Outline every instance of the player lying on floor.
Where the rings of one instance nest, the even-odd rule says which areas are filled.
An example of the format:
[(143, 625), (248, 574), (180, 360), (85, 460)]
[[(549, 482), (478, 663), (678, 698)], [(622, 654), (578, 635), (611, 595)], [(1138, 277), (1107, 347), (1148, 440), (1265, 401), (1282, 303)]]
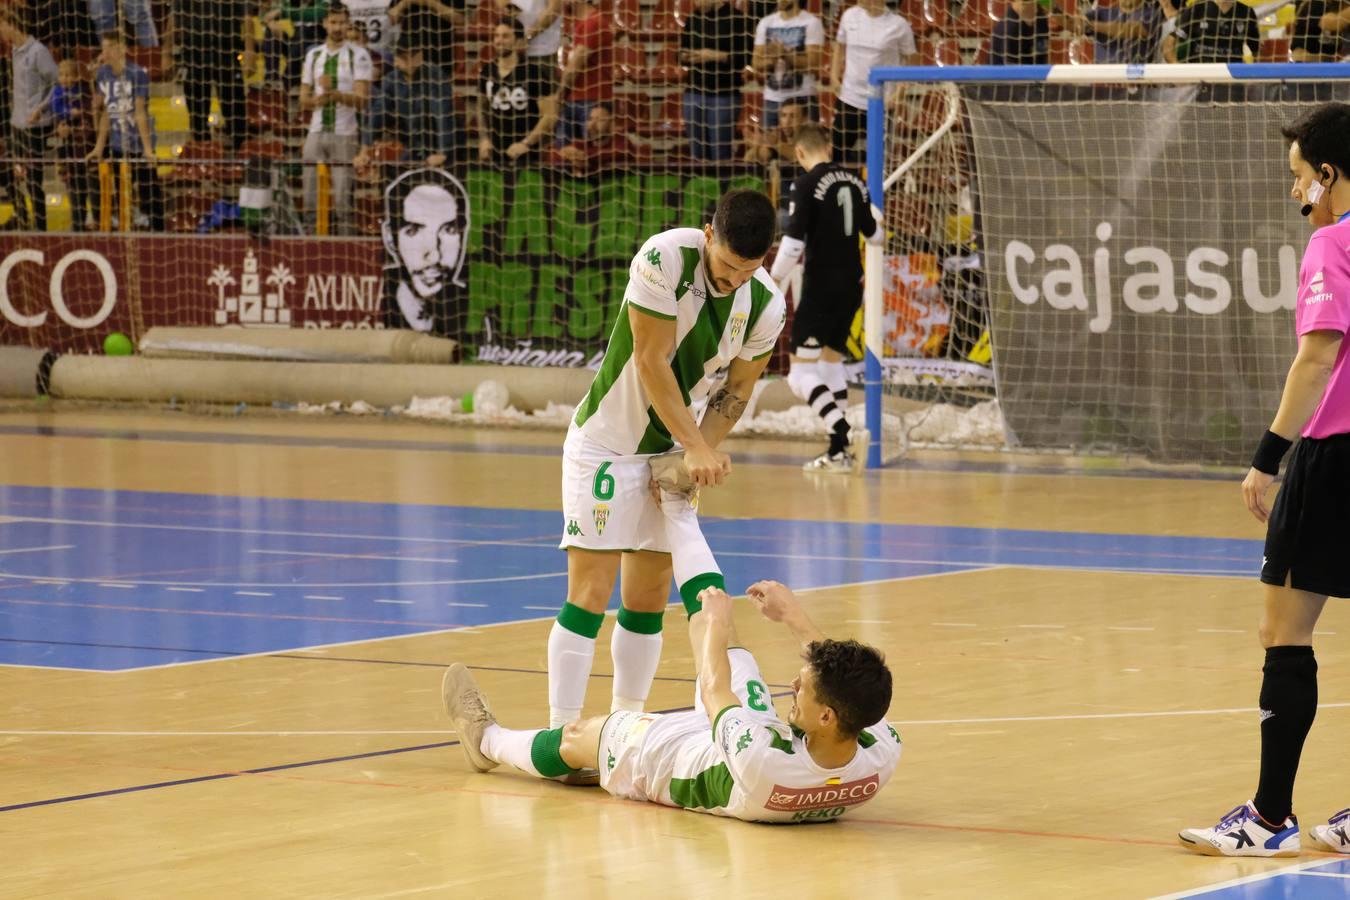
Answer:
[(776, 715), (768, 688), (751, 653), (737, 644), (730, 597), (720, 588), (706, 588), (697, 595), (702, 607), (689, 618), (689, 630), (698, 672), (693, 711), (663, 714), (625, 711), (578, 720), (553, 730), (510, 730), (498, 725), (467, 667), (451, 665), (443, 680), (443, 699), (471, 766), (484, 772), (504, 763), (541, 778), (559, 778), (582, 769), (599, 769), (601, 786), (615, 796), (757, 822), (811, 822), (837, 819), (873, 798), (890, 779), (901, 753), (900, 735), (882, 719), (891, 701), (891, 674), (878, 650), (854, 641), (825, 639), (786, 585), (763, 580), (749, 587), (747, 594), (767, 620), (784, 624), (802, 644), (804, 665), (793, 682), (793, 703), (786, 723)]

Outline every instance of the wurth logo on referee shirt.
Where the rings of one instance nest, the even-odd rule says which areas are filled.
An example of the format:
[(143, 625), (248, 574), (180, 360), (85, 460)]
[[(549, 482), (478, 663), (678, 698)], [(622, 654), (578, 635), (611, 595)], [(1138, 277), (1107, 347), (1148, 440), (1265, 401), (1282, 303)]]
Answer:
[(1322, 270), (1318, 270), (1313, 276), (1308, 285), (1308, 295), (1304, 302), (1309, 305), (1316, 304), (1329, 301), (1333, 299), (1333, 294), (1325, 289), (1325, 282)]

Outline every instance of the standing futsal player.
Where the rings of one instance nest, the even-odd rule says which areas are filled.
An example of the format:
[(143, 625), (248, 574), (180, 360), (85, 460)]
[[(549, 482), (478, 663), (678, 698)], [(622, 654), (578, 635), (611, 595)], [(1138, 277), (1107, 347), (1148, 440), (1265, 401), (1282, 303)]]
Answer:
[[(1350, 568), (1346, 565), (1347, 513), (1350, 508), (1350, 363), (1346, 363), (1343, 338), (1350, 325), (1350, 104), (1331, 103), (1319, 107), (1282, 132), (1290, 142), (1289, 161), (1294, 180), (1292, 192), (1315, 227), (1302, 262), (1295, 318), (1298, 346), (1273, 423), (1262, 438), (1241, 488), (1247, 507), (1259, 521), (1269, 522), (1260, 577), (1265, 586), (1264, 614), (1259, 631), (1266, 654), (1260, 699), (1261, 731), (1260, 778), (1255, 798), (1229, 812), (1215, 827), (1182, 830), (1179, 837), (1186, 846), (1205, 855), (1273, 857), (1299, 854), (1300, 830), (1292, 808), (1292, 794), (1301, 751), (1318, 707), (1317, 666), (1311, 645), (1314, 628), (1328, 596), (1350, 597)], [(1318, 848), (1350, 854), (1350, 810), (1343, 810), (1309, 832)], [(1267, 512), (1265, 496), (1294, 437), (1301, 435), (1272, 510)]]
[(852, 472), (856, 461), (850, 449), (849, 425), (846, 419), (848, 395), (843, 358), (851, 325), (862, 300), (862, 268), (858, 242), (860, 233), (870, 242), (881, 241), (880, 210), (874, 215), (863, 180), (853, 171), (833, 162), (830, 142), (821, 126), (809, 122), (799, 128), (795, 140), (795, 156), (805, 172), (792, 185), (788, 226), (772, 268), (772, 276), (780, 285), (805, 254), (801, 296), (797, 300), (792, 332), (792, 353), (788, 382), (791, 389), (821, 417), (830, 433), (828, 450), (804, 465), (806, 471)]
[[(695, 486), (719, 486), (731, 471), (729, 456), (716, 449), (744, 411), (786, 320), (784, 299), (761, 265), (775, 235), (775, 209), (765, 195), (749, 190), (732, 190), (720, 198), (710, 226), (668, 230), (649, 238), (632, 261), (626, 293), (598, 373), (573, 418), (563, 450), (563, 547), (568, 553), (568, 595), (548, 641), (550, 722), (554, 729), (580, 717), (598, 633), (617, 577), (621, 577), (621, 604), (611, 644), (614, 670), (612, 710), (642, 710), (660, 658), (662, 621), (672, 576), (668, 521), (694, 517), (694, 503), (662, 504), (652, 494), (651, 458), (678, 449)], [(681, 595), (691, 616), (698, 608), (698, 590), (724, 584), (715, 563), (706, 554), (694, 573), (679, 570)], [(707, 397), (701, 421), (696, 421), (690, 407)], [(725, 386), (709, 392), (722, 369), (727, 372)]]

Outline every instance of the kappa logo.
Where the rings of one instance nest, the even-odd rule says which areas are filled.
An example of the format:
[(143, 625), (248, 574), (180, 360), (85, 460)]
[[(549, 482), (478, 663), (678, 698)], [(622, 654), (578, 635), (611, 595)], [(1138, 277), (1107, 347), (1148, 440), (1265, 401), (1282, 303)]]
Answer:
[(749, 746), (753, 739), (752, 729), (747, 729), (737, 741), (736, 744), (736, 753), (737, 755)]
[(730, 324), (730, 341), (735, 342), (741, 334), (748, 318), (747, 313), (736, 313), (731, 317)]
[(662, 264), (661, 256), (659, 250), (653, 247), (645, 256), (646, 261), (652, 266), (659, 269)]
[(1263, 722), (1275, 716), (1275, 714), (1273, 711), (1265, 709), (1260, 709), (1260, 722), (1264, 723)]
[(565, 532), (567, 535), (572, 536), (584, 535), (575, 519), (569, 519)]
[(612, 752), (609, 751), (607, 761), (607, 769), (612, 772), (616, 764), (616, 760)]
[(687, 293), (699, 298), (706, 299), (707, 295), (705, 291), (694, 286), (693, 283), (686, 279), (681, 282), (680, 293)]
[(593, 520), (597, 529), (597, 534), (602, 534), (607, 524), (610, 514), (610, 507), (606, 504), (596, 504), (593, 508)]

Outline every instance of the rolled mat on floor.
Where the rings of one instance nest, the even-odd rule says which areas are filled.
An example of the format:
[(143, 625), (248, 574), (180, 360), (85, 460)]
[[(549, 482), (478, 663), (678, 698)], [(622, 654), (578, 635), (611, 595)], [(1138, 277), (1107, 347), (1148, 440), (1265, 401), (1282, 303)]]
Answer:
[(50, 372), (58, 354), (48, 350), (23, 347), (0, 347), (0, 397), (31, 398), (48, 393)]
[(375, 362), (432, 364), (457, 362), (458, 342), (407, 330), (345, 330), (179, 327), (153, 327), (141, 338), (139, 351), (145, 357), (181, 359), (255, 359), (323, 362)]

